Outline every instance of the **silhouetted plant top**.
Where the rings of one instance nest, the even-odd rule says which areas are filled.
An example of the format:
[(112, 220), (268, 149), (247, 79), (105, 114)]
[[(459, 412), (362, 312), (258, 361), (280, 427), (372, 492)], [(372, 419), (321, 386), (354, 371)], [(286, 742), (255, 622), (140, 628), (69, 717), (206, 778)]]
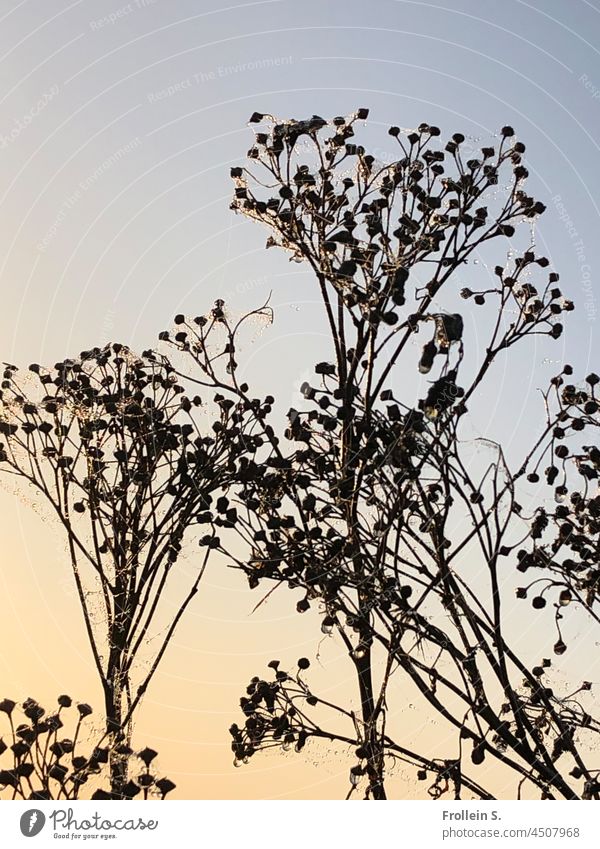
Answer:
[[(174, 605), (172, 592), (168, 604), (160, 603), (185, 543), (203, 524), (214, 497), (223, 497), (236, 477), (236, 462), (252, 448), (251, 419), (223, 397), (186, 392), (171, 361), (163, 354), (148, 349), (138, 356), (123, 345), (116, 343), (81, 352), (80, 356), (59, 362), (49, 369), (33, 363), (27, 373), (5, 364), (0, 396), (0, 473), (26, 480), (47, 500), (65, 531), (73, 575), (97, 672), (104, 692), (106, 728), (122, 742), (130, 737), (134, 715), (181, 618), (197, 592), (210, 552), (219, 545), (213, 534), (202, 561), (188, 578), (188, 588)], [(113, 793), (125, 777), (113, 762)]]
[[(236, 193), (231, 208), (269, 228), (267, 247), (279, 246), (312, 269), (330, 331), (332, 359), (316, 364), (314, 377), (300, 387), (304, 402), (289, 411), (285, 442), (267, 438), (271, 455), (242, 479), (238, 497), (243, 504), (250, 555), (235, 560), (253, 588), (268, 582), (303, 591), (296, 610), (319, 609), (324, 634), (337, 634), (355, 667), (361, 718), (346, 706), (328, 705), (346, 723), (347, 733), (321, 725), (309, 712), (320, 703), (299, 675), (277, 671), (274, 682), (255, 676), (241, 701), (246, 723), (232, 728), (234, 754), (240, 763), (262, 748), (313, 736), (353, 743), (358, 754), (350, 785), (366, 777), (366, 798), (384, 798), (385, 759), (399, 758), (417, 768), (418, 779), (432, 775), (431, 795), (469, 791), (488, 799), (474, 769), (489, 755), (518, 776), (518, 791), (529, 781), (546, 797), (598, 798), (598, 770), (588, 763), (599, 727), (587, 710), (590, 682), (574, 683), (569, 697), (561, 698), (547, 682), (551, 659), (532, 660), (516, 650), (507, 631), (505, 575), (534, 568), (531, 587), (517, 587), (517, 598), (532, 597), (535, 610), (553, 599), (556, 659), (567, 651), (561, 623), (570, 602), (593, 616), (598, 594), (595, 448), (580, 433), (599, 424), (595, 374), (585, 386), (563, 385), (568, 365), (543, 395), (547, 418), (512, 469), (500, 444), (491, 441), (490, 463), (473, 462), (472, 438), (463, 424), (496, 359), (529, 336), (561, 337), (563, 314), (573, 311), (545, 257), (537, 253), (530, 226), (545, 209), (526, 189), (525, 146), (506, 125), (492, 145), (473, 151), (459, 132), (442, 142), (439, 128), (426, 123), (413, 130), (389, 129), (399, 154), (381, 163), (354, 140), (357, 124), (369, 114), (363, 108), (349, 117), (281, 120), (258, 112), (249, 119), (257, 127), (246, 165), (231, 168)], [(457, 734), (453, 755), (428, 760), (389, 730), (387, 695), (391, 675), (402, 675)], [(459, 271), (493, 240), (513, 239), (520, 224), (528, 231), (528, 247), (508, 250), (505, 264), (486, 264), (466, 284), (454, 285)], [(556, 507), (539, 507), (538, 469), (542, 467)], [(479, 336), (476, 347), (464, 331), (472, 309)], [(416, 334), (426, 337), (415, 359)]]
[[(147, 747), (136, 753), (127, 744), (114, 745), (114, 753), (139, 771), (127, 782), (119, 796), (101, 786), (107, 780), (107, 766), (111, 752), (111, 745), (106, 745), (106, 734), (99, 734), (86, 723), (94, 711), (86, 702), (73, 705), (73, 700), (66, 694), (57, 698), (58, 708), (49, 714), (35, 699), (28, 698), (19, 706), (12, 700), (6, 698), (0, 701), (0, 713), (4, 714), (8, 727), (9, 743), (0, 736), (0, 765), (0, 792), (13, 799), (79, 799), (85, 784), (101, 785), (95, 789), (91, 799), (133, 799), (141, 795), (144, 799), (163, 799), (176, 787), (167, 777), (158, 777), (150, 768), (158, 753)], [(75, 725), (72, 738), (63, 736), (67, 722)], [(75, 718), (65, 716), (74, 707)], [(97, 744), (89, 744), (90, 737), (98, 740)], [(21, 712), (26, 721), (19, 722)]]

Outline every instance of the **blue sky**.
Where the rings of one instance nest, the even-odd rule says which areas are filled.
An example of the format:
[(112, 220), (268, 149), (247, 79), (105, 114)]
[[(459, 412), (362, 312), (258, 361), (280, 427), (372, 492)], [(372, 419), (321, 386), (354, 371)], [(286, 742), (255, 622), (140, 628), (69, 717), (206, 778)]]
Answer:
[[(483, 140), (509, 122), (527, 144), (532, 189), (549, 207), (539, 226), (539, 239), (580, 308), (565, 339), (572, 358), (586, 363), (599, 308), (586, 288), (598, 267), (598, 143), (595, 132), (600, 111), (599, 11), (591, 2), (461, 2), (294, 3), (282, 0), (222, 6), (179, 0), (45, 2), (1, 3), (0, 60), (4, 66), (0, 111), (2, 248), (0, 272), (5, 300), (2, 329), (6, 356), (19, 359), (34, 348), (50, 359), (90, 343), (90, 335), (119, 337), (146, 343), (178, 309), (202, 311), (218, 292), (243, 294), (239, 306), (254, 304), (264, 289), (275, 287), (275, 304), (298, 301), (301, 290), (285, 258), (262, 254), (263, 234), (229, 213), (229, 168), (249, 147), (248, 115), (257, 108), (284, 116), (345, 113), (365, 104), (372, 112), (364, 140), (385, 155), (390, 147), (386, 129), (392, 122), (409, 128), (424, 120)], [(290, 318), (283, 307), (278, 315), (282, 325)], [(39, 102), (45, 105), (25, 123)]]

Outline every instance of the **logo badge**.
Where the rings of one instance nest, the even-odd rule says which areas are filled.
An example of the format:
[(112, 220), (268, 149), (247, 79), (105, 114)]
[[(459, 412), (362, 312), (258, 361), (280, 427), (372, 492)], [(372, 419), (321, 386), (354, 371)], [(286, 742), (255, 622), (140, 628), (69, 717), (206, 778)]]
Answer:
[(27, 837), (33, 837), (38, 835), (42, 830), (45, 824), (45, 815), (40, 809), (30, 809), (21, 815), (20, 824), (20, 828), (23, 835)]

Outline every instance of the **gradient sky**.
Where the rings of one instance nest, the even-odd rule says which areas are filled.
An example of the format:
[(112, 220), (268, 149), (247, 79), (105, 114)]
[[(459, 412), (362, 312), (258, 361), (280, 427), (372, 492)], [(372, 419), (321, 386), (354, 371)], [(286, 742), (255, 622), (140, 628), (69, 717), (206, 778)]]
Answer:
[[(599, 214), (600, 4), (586, 0), (416, 2), (412, 0), (334, 0), (270, 0), (226, 6), (205, 0), (20, 0), (0, 0), (0, 288), (0, 358), (17, 364), (52, 363), (93, 345), (118, 340), (140, 349), (149, 346), (177, 312), (203, 313), (218, 296), (226, 298), (235, 312), (261, 304), (273, 290), (274, 326), (256, 326), (244, 353), (244, 366), (258, 391), (269, 388), (286, 409), (311, 370), (324, 339), (309, 275), (282, 255), (264, 251), (266, 233), (230, 212), (229, 166), (242, 160), (253, 136), (245, 123), (254, 110), (301, 118), (317, 112), (327, 117), (367, 106), (372, 111), (362, 139), (380, 159), (393, 156), (387, 126), (413, 127), (424, 121), (440, 125), (445, 135), (460, 130), (479, 147), (506, 123), (526, 142), (531, 192), (549, 207), (535, 231), (537, 244), (561, 275), (561, 287), (578, 305), (559, 344), (531, 346), (522, 351), (518, 379), (501, 373), (475, 425), (481, 435), (502, 437), (515, 448), (541, 412), (534, 392), (567, 361), (582, 375), (597, 361), (600, 309), (595, 278), (600, 266)], [(276, 655), (289, 660), (314, 652), (313, 627), (294, 613), (291, 596), (276, 598), (250, 617), (256, 599), (239, 576), (214, 564), (147, 697), (138, 722), (138, 738), (160, 749), (162, 767), (177, 783), (180, 798), (338, 797), (345, 792), (348, 762), (344, 755), (267, 756), (238, 771), (232, 767), (227, 728), (238, 716), (236, 705), (248, 679)], [(0, 621), (0, 697), (49, 699), (63, 691), (99, 705), (99, 697), (60, 532), (33, 512), (29, 495), (0, 491), (2, 617)], [(324, 645), (320, 675), (332, 698), (345, 687), (340, 645)], [(417, 724), (414, 705), (403, 705), (402, 722)], [(482, 267), (465, 271), (475, 279), (487, 271)], [(194, 569), (193, 551), (183, 568)]]

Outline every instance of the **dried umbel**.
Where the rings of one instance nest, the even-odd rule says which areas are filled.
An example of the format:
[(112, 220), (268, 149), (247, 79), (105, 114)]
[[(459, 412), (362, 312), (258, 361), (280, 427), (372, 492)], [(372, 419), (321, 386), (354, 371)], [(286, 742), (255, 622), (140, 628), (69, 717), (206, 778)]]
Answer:
[[(302, 678), (277, 671), (275, 682), (254, 678), (241, 706), (250, 724), (232, 730), (236, 759), (242, 762), (264, 746), (290, 746), (300, 733), (355, 744), (362, 756), (351, 775), (352, 787), (364, 784), (366, 798), (385, 799), (385, 763), (400, 754), (420, 772), (434, 777), (430, 795), (492, 795), (476, 768), (490, 758), (517, 777), (517, 795), (525, 787), (546, 797), (598, 797), (596, 769), (589, 764), (598, 726), (589, 716), (586, 688), (573, 685), (573, 700), (565, 702), (535, 673), (537, 661), (515, 651), (505, 604), (513, 599), (500, 576), (519, 540), (521, 570), (532, 558), (555, 595), (556, 625), (596, 584), (591, 546), (583, 541), (584, 530), (594, 532), (594, 494), (578, 491), (580, 520), (563, 511), (571, 488), (560, 471), (571, 461), (587, 481), (594, 477), (594, 458), (587, 439), (575, 456), (561, 442), (565, 431), (588, 429), (588, 422), (572, 408), (548, 414), (548, 425), (512, 469), (500, 445), (491, 442), (490, 463), (474, 462), (469, 414), (496, 361), (528, 337), (560, 338), (562, 316), (574, 307), (557, 286), (558, 276), (530, 242), (531, 225), (545, 208), (526, 191), (525, 146), (504, 126), (493, 145), (465, 155), (465, 137), (459, 132), (443, 143), (439, 129), (424, 123), (413, 131), (389, 130), (399, 153), (382, 164), (353, 139), (366, 109), (347, 118), (280, 120), (256, 112), (250, 121), (258, 126), (246, 166), (232, 169), (235, 191), (233, 209), (269, 228), (268, 247), (280, 246), (313, 271), (331, 336), (331, 356), (301, 388), (305, 403), (290, 411), (283, 440), (268, 423), (270, 405), (257, 404), (257, 430), (263, 437), (263, 453), (244, 469), (233, 505), (241, 516), (248, 554), (229, 553), (256, 589), (282, 585), (304, 592), (295, 608), (301, 614), (315, 606), (321, 614), (321, 630), (341, 641), (356, 672), (360, 712), (329, 705), (354, 725), (342, 732), (311, 720), (307, 708), (319, 704)], [(392, 674), (419, 693), (456, 745), (427, 763), (392, 725), (388, 687)], [(523, 508), (520, 495), (550, 440), (549, 484), (555, 483), (561, 549), (572, 544), (586, 565), (563, 579), (568, 562), (541, 548), (549, 515)], [(488, 263), (465, 287), (459, 276), (468, 262), (515, 238), (525, 226), (528, 244), (520, 253), (511, 244), (505, 264)], [(598, 413), (593, 390), (566, 386), (562, 398), (589, 418)], [(541, 585), (533, 592), (535, 608), (544, 616), (549, 590)], [(560, 630), (553, 648), (556, 657), (569, 655)], [(466, 331), (482, 319), (476, 345)], [(232, 384), (230, 391), (244, 399), (248, 392)]]
[[(86, 719), (94, 712), (87, 704), (76, 704), (77, 717), (73, 717), (73, 701), (68, 695), (62, 695), (57, 698), (58, 707), (50, 713), (30, 697), (18, 707), (14, 701), (5, 698), (0, 704), (0, 711), (5, 714), (7, 727), (0, 739), (0, 793), (4, 798), (38, 800), (76, 800), (81, 798), (104, 799), (126, 798), (163, 799), (176, 787), (167, 777), (159, 777), (149, 767), (156, 754), (149, 760), (147, 753), (153, 751), (146, 748), (137, 754), (125, 744), (114, 745), (112, 749), (105, 733), (98, 733)], [(111, 790), (102, 789), (110, 780), (107, 768), (111, 755), (134, 768), (139, 760), (144, 768), (135, 780), (130, 780), (118, 795)], [(21, 722), (21, 713), (27, 721)], [(70, 727), (73, 736), (67, 736)]]
[[(462, 134), (456, 133), (443, 145), (439, 128), (422, 123), (414, 132), (403, 133), (396, 127), (389, 128), (397, 146), (397, 157), (383, 164), (354, 142), (355, 126), (368, 112), (361, 109), (352, 116), (326, 121), (317, 115), (308, 120), (280, 120), (255, 113), (253, 121), (260, 123), (247, 167), (234, 167), (231, 172), (236, 187), (232, 209), (267, 226), (272, 233), (266, 246), (280, 246), (292, 253), (292, 259), (310, 264), (322, 287), (328, 284), (356, 322), (363, 320), (373, 328), (394, 326), (396, 333), (406, 325), (416, 301), (420, 318), (436, 317), (438, 342), (443, 348), (462, 337), (462, 316), (428, 316), (425, 310), (457, 268), (493, 239), (513, 236), (520, 221), (534, 219), (544, 211), (544, 205), (525, 192), (526, 169), (522, 163), (525, 146), (512, 135), (501, 133), (497, 147), (485, 147), (465, 161)], [(573, 306), (552, 294), (549, 287), (558, 277), (552, 273), (542, 293), (523, 284), (533, 264), (546, 268), (548, 260), (528, 250), (514, 259), (511, 270), (498, 266), (498, 286), (477, 291), (463, 289), (464, 296), (480, 304), (493, 296), (519, 313), (511, 332), (518, 335), (534, 320), (539, 331), (558, 337), (562, 329), (556, 317)], [(417, 286), (416, 269), (426, 275), (426, 286)]]
[(577, 385), (568, 381), (574, 370), (568, 365), (552, 379), (550, 388), (544, 395), (546, 406), (546, 435), (530, 459), (528, 481), (532, 484), (540, 484), (541, 490), (551, 495), (550, 506), (538, 507), (531, 518), (528, 545), (516, 547), (517, 569), (526, 574), (530, 582), (520, 593), (521, 598), (531, 597), (533, 606), (539, 609), (552, 602), (557, 633), (555, 654), (563, 654), (568, 648), (562, 638), (561, 621), (565, 615), (564, 608), (572, 604), (582, 608), (599, 624), (600, 574), (598, 555), (600, 549), (600, 450), (596, 444), (600, 418), (599, 379), (593, 372)]
[[(85, 351), (48, 369), (35, 364), (24, 374), (13, 366), (5, 366), (0, 396), (0, 471), (30, 483), (47, 501), (65, 530), (74, 578), (98, 675), (104, 692), (106, 729), (115, 740), (129, 742), (134, 714), (185, 610), (195, 595), (210, 552), (219, 544), (215, 537), (180, 598), (171, 594), (168, 605), (160, 604), (179, 560), (185, 540), (203, 524), (214, 497), (224, 496), (236, 474), (236, 462), (247, 452), (243, 422), (227, 406), (186, 392), (167, 356), (149, 350), (138, 356), (119, 343)], [(127, 777), (114, 766), (113, 791), (124, 785)]]

